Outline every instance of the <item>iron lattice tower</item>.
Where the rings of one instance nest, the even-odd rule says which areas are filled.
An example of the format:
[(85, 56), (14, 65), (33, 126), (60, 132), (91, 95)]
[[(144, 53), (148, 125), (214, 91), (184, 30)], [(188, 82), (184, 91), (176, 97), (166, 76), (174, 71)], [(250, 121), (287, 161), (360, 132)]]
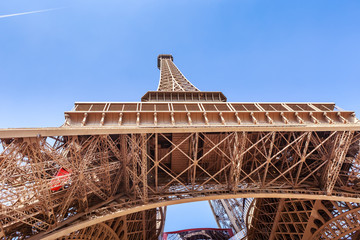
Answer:
[(184, 77), (174, 64), (172, 55), (159, 55), (158, 62), (161, 74), (158, 90), (146, 93), (138, 103), (111, 102), (75, 103), (73, 110), (66, 112), (64, 126), (53, 128), (0, 129), (0, 137), (3, 148), (0, 158), (0, 233), (3, 238), (58, 239), (155, 239), (162, 233), (167, 205), (209, 199), (219, 227), (231, 228), (241, 237), (255, 239), (355, 239), (359, 236), (360, 192), (359, 156), (360, 125), (353, 112), (337, 109), (334, 103), (251, 103), (229, 102), (221, 92), (208, 92), (200, 91)]

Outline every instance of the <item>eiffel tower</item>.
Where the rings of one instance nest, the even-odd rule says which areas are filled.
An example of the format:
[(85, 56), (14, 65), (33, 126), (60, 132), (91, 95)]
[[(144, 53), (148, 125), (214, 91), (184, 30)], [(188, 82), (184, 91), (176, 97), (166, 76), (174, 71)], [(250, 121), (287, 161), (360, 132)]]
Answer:
[(158, 239), (163, 232), (167, 205), (208, 200), (220, 228), (232, 229), (237, 239), (360, 239), (360, 124), (353, 111), (345, 111), (330, 103), (257, 103), (229, 102), (223, 93), (201, 91), (188, 81), (175, 65), (171, 55), (159, 55), (157, 61), (160, 72), (160, 81), (157, 91), (149, 91), (141, 98), (141, 102), (110, 102), (76, 103), (73, 109), (65, 113), (65, 124), (57, 128), (0, 129), (0, 138), (3, 149), (0, 155), (0, 238), (8, 239)]

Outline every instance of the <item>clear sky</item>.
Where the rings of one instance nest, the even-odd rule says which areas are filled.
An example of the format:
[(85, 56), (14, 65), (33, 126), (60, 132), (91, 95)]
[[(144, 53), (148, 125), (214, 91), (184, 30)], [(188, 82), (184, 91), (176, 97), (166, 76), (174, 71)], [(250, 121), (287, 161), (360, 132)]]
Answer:
[[(175, 63), (191, 82), (201, 90), (214, 91), (223, 91), (229, 101), (324, 102), (334, 102), (343, 109), (359, 112), (360, 66), (360, 1), (318, 0), (314, 1), (264, 0), (142, 0), (132, 1), (110, 0), (13, 0), (0, 2), (0, 128), (60, 126), (64, 119), (63, 112), (71, 109), (75, 101), (138, 101), (147, 90), (156, 90), (160, 73), (156, 66), (157, 54), (173, 54)], [(207, 203), (195, 203), (188, 207), (169, 207), (166, 231), (192, 227), (216, 227)], [(4, 16), (45, 9), (54, 10), (23, 15)], [(194, 212), (186, 216), (185, 211)]]

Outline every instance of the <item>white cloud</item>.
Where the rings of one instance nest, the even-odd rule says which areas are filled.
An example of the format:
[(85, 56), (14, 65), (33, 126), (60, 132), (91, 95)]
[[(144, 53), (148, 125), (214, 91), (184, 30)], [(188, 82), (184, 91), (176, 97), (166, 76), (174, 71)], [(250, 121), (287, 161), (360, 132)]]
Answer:
[(4, 15), (0, 15), (0, 18), (4, 18), (16, 16), (31, 14), (36, 13), (46, 12), (56, 10), (58, 9), (45, 9), (43, 10), (31, 11), (27, 12), (19, 13)]

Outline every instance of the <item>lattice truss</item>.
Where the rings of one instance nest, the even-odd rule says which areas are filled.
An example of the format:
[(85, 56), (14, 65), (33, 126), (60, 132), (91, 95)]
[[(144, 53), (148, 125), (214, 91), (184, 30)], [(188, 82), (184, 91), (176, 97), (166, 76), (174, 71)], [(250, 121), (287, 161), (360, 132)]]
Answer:
[[(315, 200), (281, 199), (248, 199), (225, 199), (209, 201), (211, 207), (219, 227), (231, 227), (237, 235), (230, 239), (360, 239), (360, 217), (359, 213), (360, 209), (359, 203), (344, 202), (339, 201)], [(353, 179), (359, 172), (359, 165), (358, 163), (359, 153), (357, 153), (355, 163), (349, 168), (350, 172), (342, 171), (340, 174), (345, 178)], [(358, 185), (358, 180), (352, 180), (353, 184)], [(325, 182), (330, 186), (328, 178)], [(347, 154), (345, 159), (350, 160)], [(350, 148), (355, 152), (358, 150)], [(245, 233), (249, 230), (249, 234)]]
[(152, 239), (156, 239), (160, 234), (156, 224), (153, 223), (157, 221), (156, 215), (158, 211), (155, 209), (148, 210), (139, 212), (116, 218), (94, 225), (90, 226), (74, 232), (66, 236), (59, 238), (59, 240), (78, 239), (90, 239), (117, 240), (125, 240)]
[(340, 201), (316, 200), (285, 199), (264, 198), (266, 199), (257, 199), (253, 201), (253, 211), (247, 217), (247, 222), (249, 230), (249, 239), (359, 239), (360, 235), (360, 207), (359, 203), (352, 203)]
[(241, 198), (237, 199), (223, 199), (213, 200), (209, 201), (209, 203), (219, 228), (231, 228), (236, 235), (237, 235), (238, 239), (245, 238), (247, 235), (246, 230), (247, 232), (247, 227), (245, 221), (248, 211), (253, 199), (251, 198)]
[(186, 79), (186, 78), (175, 65), (173, 62), (173, 57), (170, 55), (159, 55), (158, 60), (158, 66), (161, 72), (160, 80), (159, 82), (158, 91), (200, 91), (193, 84)]
[(65, 114), (65, 125), (59, 128), (29, 129), (0, 129), (0, 138), (3, 150), (0, 154), (0, 237), (7, 239), (41, 238), (46, 239), (154, 239), (162, 234), (166, 212), (163, 206), (197, 200), (214, 200), (220, 198), (250, 198), (241, 204), (237, 199), (213, 201), (212, 207), (220, 226), (230, 227), (237, 233), (241, 232), (250, 239), (286, 239), (333, 238), (356, 239), (360, 225), (358, 204), (360, 200), (360, 125), (353, 112), (335, 111), (335, 104), (289, 103), (228, 103), (221, 92), (199, 92), (181, 73), (173, 63), (171, 55), (159, 55), (158, 62), (161, 74), (158, 92), (144, 96), (145, 103), (100, 103), (76, 104), (75, 109)]
[[(65, 227), (79, 218), (94, 219), (147, 203), (165, 201), (202, 196), (213, 196), (226, 193), (250, 193), (313, 194), (315, 199), (319, 196), (341, 196), (356, 199), (359, 191), (359, 132), (232, 132), (216, 133), (140, 134), (64, 137), (48, 138), (27, 138), (2, 141), (5, 150), (1, 154), (1, 226), (6, 235), (20, 231), (25, 237)], [(66, 169), (69, 175), (54, 177), (60, 168)], [(50, 190), (58, 186), (62, 187), (57, 191)], [(50, 139), (54, 141), (53, 145), (48, 144)]]
[[(161, 228), (157, 225), (153, 223), (162, 220), (155, 217), (158, 212), (159, 214), (159, 209), (152, 209), (150, 210), (142, 211), (116, 218), (103, 222), (93, 225), (87, 227), (73, 232), (65, 236), (58, 238), (59, 240), (80, 239), (84, 239), (90, 240), (94, 239), (105, 240), (123, 240), (154, 239), (159, 237)], [(7, 238), (20, 239), (24, 237), (23, 233), (17, 231), (8, 235)]]

